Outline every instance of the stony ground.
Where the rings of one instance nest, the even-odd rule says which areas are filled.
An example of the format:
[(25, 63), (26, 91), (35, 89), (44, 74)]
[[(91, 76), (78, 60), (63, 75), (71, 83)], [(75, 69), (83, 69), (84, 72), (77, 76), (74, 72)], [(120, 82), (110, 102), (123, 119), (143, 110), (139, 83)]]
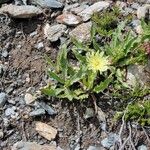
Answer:
[[(50, 100), (39, 94), (39, 89), (48, 83), (46, 72), (46, 63), (44, 59), (44, 54), (46, 54), (54, 60), (61, 44), (66, 43), (69, 37), (74, 36), (81, 41), (88, 41), (90, 37), (89, 29), (91, 28), (90, 16), (93, 12), (102, 10), (115, 4), (111, 1), (99, 3), (99, 1), (86, 0), (88, 1), (80, 0), (61, 0), (60, 2), (53, 0), (49, 0), (45, 3), (41, 3), (42, 0), (30, 0), (28, 4), (26, 0), (0, 0), (1, 9), (0, 10), (0, 150), (31, 150), (31, 146), (35, 150), (81, 150), (105, 150), (104, 146), (108, 149), (118, 149), (113, 146), (114, 141), (117, 141), (117, 132), (119, 129), (119, 124), (117, 129), (112, 126), (110, 120), (108, 119), (109, 128), (105, 131), (102, 124), (100, 124), (96, 117), (92, 115), (92, 110), (90, 109), (84, 114), (85, 105), (77, 102), (73, 104), (66, 101), (62, 101), (50, 98)], [(150, 4), (149, 0), (142, 0), (138, 1), (130, 0), (127, 2), (116, 2), (124, 15), (130, 14), (134, 14), (135, 18), (131, 23), (133, 28), (136, 32), (140, 32), (139, 27), (139, 20), (147, 9), (150, 9), (150, 5), (146, 7), (140, 7), (144, 4)], [(139, 139), (136, 149), (140, 150), (148, 150), (150, 146), (142, 130), (138, 132), (137, 138)], [(108, 114), (110, 110), (108, 104), (102, 104), (103, 111), (109, 116), (113, 115), (113, 111)], [(106, 138), (107, 141), (100, 142)], [(90, 101), (86, 106), (90, 106)], [(47, 132), (42, 131), (40, 130), (46, 130)], [(42, 122), (46, 124), (39, 124)], [(24, 141), (21, 143), (17, 142)], [(34, 142), (39, 144), (32, 143)]]

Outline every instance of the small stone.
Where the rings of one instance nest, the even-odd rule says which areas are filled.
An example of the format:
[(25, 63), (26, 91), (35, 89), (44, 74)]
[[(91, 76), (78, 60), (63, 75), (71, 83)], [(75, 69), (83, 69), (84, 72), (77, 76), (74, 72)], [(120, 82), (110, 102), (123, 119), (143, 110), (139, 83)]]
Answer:
[(42, 10), (41, 9), (34, 6), (28, 5), (23, 5), (19, 6), (10, 4), (11, 5), (6, 5), (0, 8), (0, 13), (8, 13), (11, 17), (16, 18), (30, 18), (38, 15), (42, 13)]
[(56, 150), (57, 149), (55, 145), (40, 145), (34, 142), (25, 142), (22, 141), (15, 143), (12, 148), (12, 150)]
[(7, 58), (8, 56), (8, 51), (6, 50), (5, 49), (2, 53), (2, 57)]
[(1, 129), (0, 131), (0, 139), (1, 139), (4, 137), (4, 133)]
[[(150, 12), (150, 5), (148, 4), (147, 4), (143, 6), (138, 8), (137, 13), (137, 18), (140, 19), (145, 18), (146, 17), (148, 12)], [(149, 13), (148, 15), (150, 15)], [(150, 19), (150, 16), (149, 17)]]
[(102, 146), (109, 149), (111, 147), (118, 141), (119, 141), (119, 136), (117, 134), (111, 133), (109, 136), (101, 141)]
[(36, 128), (35, 128), (38, 133), (45, 138), (50, 141), (56, 137), (57, 131), (56, 129), (44, 123), (40, 122), (36, 122), (36, 126), (35, 124)]
[(100, 147), (93, 146), (89, 146), (87, 150), (104, 150), (104, 148)]
[(140, 20), (134, 20), (129, 24), (133, 27), (136, 27), (141, 24)]
[(35, 110), (31, 112), (30, 112), (29, 116), (33, 117), (36, 116), (40, 116), (45, 114), (45, 110), (43, 109), (38, 109), (36, 110)]
[(63, 4), (55, 0), (30, 0), (30, 3), (37, 5), (38, 5), (43, 8), (62, 8), (63, 6)]
[(101, 2), (97, 2), (87, 8), (80, 13), (78, 15), (82, 17), (83, 21), (88, 21), (95, 12), (99, 12), (103, 10), (108, 8), (110, 5), (110, 3), (109, 2), (99, 1)]
[(80, 13), (85, 9), (89, 7), (88, 5), (80, 5), (79, 7), (73, 8), (70, 10), (73, 14), (79, 14)]
[(0, 95), (0, 107), (3, 107), (7, 100), (7, 94), (3, 92), (1, 92)]
[(41, 42), (35, 45), (35, 47), (36, 49), (41, 50), (44, 46), (43, 42)]
[(5, 111), (5, 115), (7, 116), (10, 116), (15, 114), (15, 111), (13, 107), (9, 108), (8, 107)]
[(86, 43), (90, 42), (91, 36), (90, 31), (92, 24), (91, 22), (87, 22), (89, 23), (84, 23), (78, 26), (69, 33), (70, 36), (74, 38), (75, 38), (81, 42)]
[(65, 25), (59, 24), (51, 26), (47, 23), (44, 28), (44, 33), (48, 40), (51, 40), (49, 41), (54, 42), (58, 40), (62, 35), (65, 31), (67, 27)]
[(71, 5), (66, 5), (64, 9), (63, 8), (63, 12), (69, 12), (74, 8), (78, 7), (79, 5), (79, 3), (75, 3)]
[(133, 3), (131, 6), (132, 8), (136, 10), (140, 7), (139, 3)]
[(85, 111), (84, 118), (87, 119), (93, 117), (95, 114), (93, 108), (86, 108), (86, 113)]
[(37, 35), (37, 31), (33, 31), (35, 32), (30, 33), (30, 37), (35, 37), (33, 36)]
[(36, 97), (30, 94), (31, 93), (26, 93), (24, 99), (26, 103), (26, 104), (30, 104), (35, 101)]
[(41, 102), (37, 104), (44, 109), (49, 115), (56, 115), (57, 113), (54, 109), (45, 103), (44, 102)]
[(143, 34), (143, 30), (141, 25), (139, 25), (135, 27), (136, 33), (141, 34)]
[(59, 15), (56, 19), (56, 21), (59, 23), (65, 24), (71, 26), (77, 25), (82, 21), (80, 17), (72, 14), (70, 13), (65, 13), (61, 15)]
[(136, 149), (139, 150), (148, 150), (148, 149), (145, 145), (141, 145)]
[(116, 4), (116, 6), (120, 8), (120, 10), (121, 10), (126, 7), (127, 7), (127, 3), (119, 1), (117, 1)]

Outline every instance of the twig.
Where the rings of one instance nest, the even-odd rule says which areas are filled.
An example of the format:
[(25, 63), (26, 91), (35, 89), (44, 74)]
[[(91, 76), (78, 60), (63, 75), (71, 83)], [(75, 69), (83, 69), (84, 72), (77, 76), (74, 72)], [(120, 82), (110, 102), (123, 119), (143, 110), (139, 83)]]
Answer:
[(119, 150), (123, 150), (126, 144), (130, 138), (130, 136), (128, 136), (126, 140), (124, 142), (119, 149)]
[(91, 94), (93, 100), (95, 111), (96, 115), (98, 112), (98, 110), (96, 102), (96, 98), (94, 94)]
[(133, 149), (133, 150), (137, 150), (136, 149), (132, 140), (132, 131), (131, 127), (130, 122), (128, 122), (129, 132), (129, 136), (131, 145)]
[(150, 143), (150, 139), (147, 133), (146, 132), (146, 131), (143, 126), (142, 128), (146, 137), (148, 141), (148, 143)]

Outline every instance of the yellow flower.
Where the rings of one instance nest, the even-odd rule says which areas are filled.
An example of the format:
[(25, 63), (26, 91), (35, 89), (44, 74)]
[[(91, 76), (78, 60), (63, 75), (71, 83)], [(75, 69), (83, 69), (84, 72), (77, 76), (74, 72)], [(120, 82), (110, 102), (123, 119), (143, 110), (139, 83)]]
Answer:
[(87, 65), (88, 69), (93, 71), (94, 72), (100, 71), (100, 73), (106, 71), (109, 67), (109, 62), (108, 57), (103, 56), (104, 54), (104, 52), (99, 53), (98, 51), (96, 52), (92, 52), (87, 54), (87, 59), (86, 57), (87, 62)]

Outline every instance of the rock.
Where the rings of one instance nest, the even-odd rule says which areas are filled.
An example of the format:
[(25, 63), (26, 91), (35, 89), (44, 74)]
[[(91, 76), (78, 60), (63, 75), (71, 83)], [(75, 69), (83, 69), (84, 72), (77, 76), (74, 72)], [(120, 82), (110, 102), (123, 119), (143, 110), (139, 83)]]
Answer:
[(40, 109), (35, 110), (31, 112), (30, 112), (29, 116), (33, 117), (36, 116), (40, 116), (45, 114), (45, 110), (40, 108)]
[[(149, 11), (150, 13), (150, 5), (148, 4), (147, 4), (143, 6), (138, 8), (137, 13), (137, 18), (139, 19), (146, 18), (148, 13)], [(149, 13), (149, 17), (150, 19), (150, 15)]]
[(142, 145), (138, 146), (137, 150), (148, 150), (148, 149), (145, 145)]
[(69, 12), (74, 8), (78, 7), (79, 5), (79, 3), (75, 3), (71, 5), (66, 5), (64, 9), (63, 8), (63, 12)]
[(35, 45), (36, 50), (37, 49), (40, 50), (45, 47), (44, 46), (43, 42), (41, 42)]
[(150, 73), (147, 72), (146, 74), (146, 70), (145, 72), (146, 68), (149, 68), (150, 64), (149, 64), (146, 66), (136, 65), (132, 65), (128, 67), (127, 68), (127, 74), (126, 78), (127, 80), (127, 84), (133, 87), (137, 86), (137, 83), (141, 85), (141, 86), (145, 86), (143, 85), (149, 86), (150, 80)]
[(25, 142), (22, 141), (15, 143), (12, 148), (11, 150), (56, 150), (57, 149), (55, 145), (40, 145), (34, 142)]
[(19, 6), (10, 4), (11, 5), (6, 5), (1, 8), (0, 9), (0, 13), (8, 13), (11, 17), (18, 18), (30, 18), (38, 15), (42, 13), (42, 10), (41, 9), (34, 6), (26, 5)]
[(119, 136), (117, 134), (111, 133), (109, 136), (101, 141), (102, 146), (109, 149), (111, 147), (117, 142), (119, 141)]
[(35, 128), (38, 133), (45, 138), (50, 141), (56, 137), (57, 131), (56, 129), (44, 123), (40, 122), (36, 122), (36, 128)]
[(0, 95), (0, 107), (3, 107), (7, 100), (7, 94), (3, 92), (1, 92)]
[(140, 7), (139, 3), (133, 3), (131, 6), (132, 8), (136, 10)]
[(110, 3), (108, 2), (101, 1), (96, 3), (95, 3), (84, 10), (80, 13), (78, 15), (82, 17), (83, 21), (88, 21), (95, 12), (99, 12), (109, 7), (110, 5)]
[(52, 42), (54, 42), (58, 40), (62, 35), (65, 31), (67, 27), (65, 25), (59, 24), (51, 26), (47, 23), (44, 28), (44, 33), (47, 38), (48, 39)]
[(73, 14), (79, 14), (80, 13), (85, 9), (89, 7), (88, 5), (80, 5), (79, 7), (73, 8), (70, 10)]
[(143, 34), (143, 30), (141, 25), (139, 25), (135, 27), (135, 29), (136, 33), (141, 34)]
[(26, 93), (24, 99), (27, 105), (30, 104), (36, 100), (36, 97), (30, 94), (31, 93)]
[(33, 37), (38, 34), (37, 31), (33, 31), (35, 32), (30, 33), (30, 37)]
[(55, 0), (30, 0), (30, 3), (33, 4), (38, 5), (43, 8), (62, 8), (63, 6), (63, 4)]
[(93, 146), (89, 146), (87, 150), (104, 150), (104, 148), (100, 147)]
[(13, 0), (0, 0), (0, 4), (1, 4), (8, 2)]
[(77, 25), (83, 20), (78, 16), (74, 15), (71, 13), (66, 13), (59, 15), (56, 19), (56, 21), (59, 23), (65, 24), (71, 26)]
[(87, 22), (89, 23), (84, 23), (78, 26), (69, 33), (70, 36), (74, 38), (75, 38), (81, 42), (86, 43), (90, 42), (90, 31), (92, 24), (91, 22)]
[(16, 111), (15, 113), (16, 107), (12, 106), (14, 107), (8, 108), (5, 110), (5, 114), (6, 116), (10, 116), (15, 115)]
[(2, 53), (2, 57), (7, 58), (8, 56), (9, 55), (7, 50), (4, 50)]
[(140, 20), (134, 20), (129, 24), (133, 27), (136, 27), (141, 24)]
[(4, 136), (4, 133), (0, 128), (0, 138), (1, 140)]
[(121, 10), (126, 7), (127, 7), (127, 3), (119, 1), (117, 1), (116, 4), (116, 6), (120, 8), (120, 10)]
[(86, 108), (86, 113), (85, 111), (84, 118), (87, 119), (93, 117), (95, 114), (93, 108)]
[(45, 103), (44, 102), (41, 102), (37, 104), (44, 109), (49, 115), (56, 115), (57, 113), (54, 109)]

